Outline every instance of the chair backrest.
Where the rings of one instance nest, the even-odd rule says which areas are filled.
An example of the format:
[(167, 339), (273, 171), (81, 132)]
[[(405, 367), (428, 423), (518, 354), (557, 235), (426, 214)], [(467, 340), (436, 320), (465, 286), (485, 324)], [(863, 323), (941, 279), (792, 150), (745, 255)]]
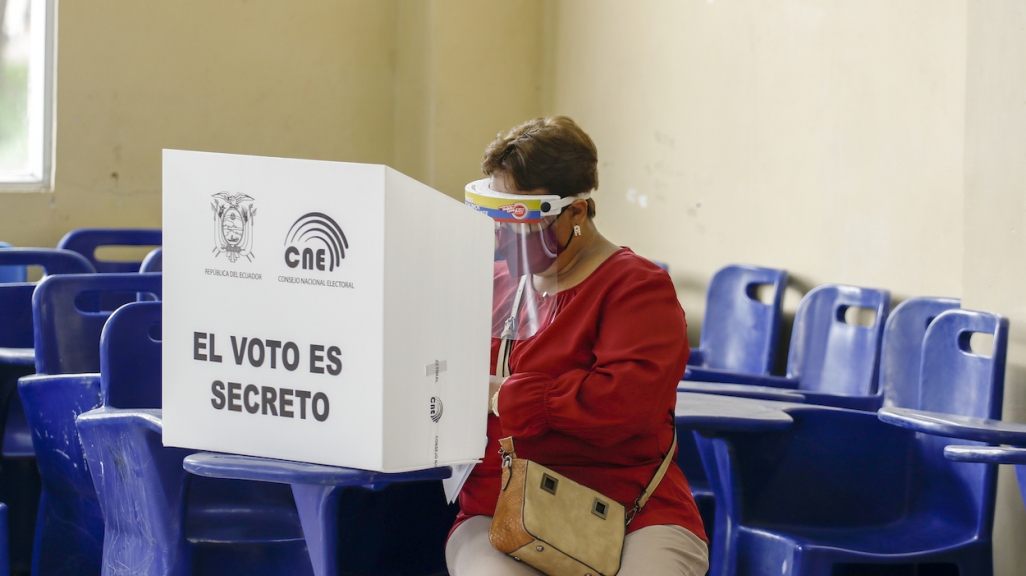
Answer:
[[(875, 394), (881, 338), (890, 307), (890, 295), (888, 291), (850, 286), (824, 285), (813, 289), (803, 297), (796, 312), (789, 353), (787, 375), (799, 379), (799, 389), (838, 395), (863, 396)], [(852, 308), (870, 308), (874, 314), (871, 325), (862, 325), (846, 320)]]
[(21, 266), (37, 266), (43, 269), (44, 275), (65, 274), (81, 274), (94, 273), (96, 270), (88, 260), (76, 252), (62, 249), (38, 248), (5, 248), (0, 251), (0, 267)]
[[(29, 348), (33, 347), (32, 294), (35, 288), (35, 283), (25, 283), (24, 279), (20, 282), (0, 285), (0, 347), (9, 348)], [(41, 248), (0, 248), (0, 270), (20, 268), (23, 272), (26, 266), (40, 266), (46, 275), (95, 272), (85, 257), (71, 251)]]
[[(701, 331), (700, 348), (703, 354), (705, 367), (759, 375), (769, 374), (775, 357), (781, 314), (782, 300), (787, 281), (787, 271), (743, 265), (729, 265), (720, 270), (712, 277), (707, 291), (706, 308)], [(763, 303), (756, 296), (760, 285), (771, 285), (774, 291), (770, 304)]]
[(161, 312), (162, 306), (160, 302), (139, 302), (125, 305), (111, 314), (103, 329), (100, 340), (101, 401), (104, 406), (127, 409), (141, 409), (162, 408), (161, 371)]
[(57, 247), (74, 251), (84, 256), (94, 267), (98, 273), (123, 273), (138, 272), (140, 268), (140, 262), (101, 261), (96, 258), (95, 253), (97, 248), (104, 246), (158, 246), (162, 244), (162, 231), (158, 229), (94, 229), (86, 228), (72, 231), (66, 234), (58, 243)]
[(917, 297), (903, 301), (891, 311), (885, 324), (881, 348), (879, 376), (879, 387), (883, 396), (883, 405), (906, 408), (919, 408), (919, 387), (922, 350), (927, 328), (937, 316), (946, 311), (960, 308), (960, 300), (951, 298)]
[(130, 274), (59, 275), (44, 278), (33, 293), (32, 302), (36, 371), (41, 374), (66, 374), (100, 372), (99, 342), (103, 327), (111, 313), (97, 306), (103, 296), (111, 294), (122, 295), (128, 293), (153, 294), (158, 300), (161, 296), (161, 274)]
[(157, 248), (148, 253), (142, 262), (139, 271), (143, 273), (152, 272), (162, 272), (162, 248)]
[[(11, 283), (26, 282), (26, 268), (23, 266), (0, 266), (0, 284), (7, 283)], [(13, 247), (11, 244), (4, 242), (0, 242), (0, 249)]]
[[(921, 381), (918, 408), (922, 410), (980, 418), (1001, 419), (1004, 377), (1008, 334), (1008, 320), (996, 314), (959, 309), (942, 312), (927, 328), (921, 356)], [(975, 353), (969, 345), (973, 333), (989, 334), (992, 338), (992, 351), (987, 355)]]

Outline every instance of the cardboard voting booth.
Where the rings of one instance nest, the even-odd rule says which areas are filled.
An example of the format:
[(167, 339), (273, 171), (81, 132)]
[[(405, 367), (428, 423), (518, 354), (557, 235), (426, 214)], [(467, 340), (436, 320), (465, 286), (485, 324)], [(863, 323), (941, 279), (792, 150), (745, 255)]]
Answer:
[(385, 166), (167, 150), (163, 154), (163, 437), (165, 445), (390, 472), (475, 461), (483, 457), (487, 417), (494, 231), (491, 220), (449, 197)]

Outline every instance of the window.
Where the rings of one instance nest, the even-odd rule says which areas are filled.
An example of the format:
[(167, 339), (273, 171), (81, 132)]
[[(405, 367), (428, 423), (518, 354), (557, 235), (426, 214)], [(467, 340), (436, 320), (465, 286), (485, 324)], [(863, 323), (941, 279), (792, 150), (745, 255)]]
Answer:
[(13, 189), (30, 189), (49, 188), (51, 171), (53, 119), (52, 109), (53, 95), (54, 0), (0, 0), (0, 188)]

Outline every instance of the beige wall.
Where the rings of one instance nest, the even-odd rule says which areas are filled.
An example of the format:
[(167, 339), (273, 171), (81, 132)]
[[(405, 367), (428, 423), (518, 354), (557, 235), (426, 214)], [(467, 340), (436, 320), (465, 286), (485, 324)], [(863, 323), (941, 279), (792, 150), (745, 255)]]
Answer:
[[(1016, 0), (994, 0), (986, 2), (969, 2), (968, 14), (965, 161), (965, 250), (963, 259), (964, 307), (1000, 312), (1011, 320), (1005, 390), (1004, 419), (1026, 423), (1026, 248), (1026, 99), (1026, 5)], [(1002, 466), (994, 531), (995, 550), (995, 574), (1002, 576), (1021, 575), (1026, 567), (1026, 516), (1012, 467)]]
[(705, 283), (715, 270), (732, 261), (786, 268), (805, 285), (833, 282), (890, 288), (898, 297), (927, 294), (954, 296), (961, 295), (962, 187), (966, 4), (964, 0), (825, 2), (797, 0), (672, 1), (563, 0), (554, 14), (556, 43), (550, 72), (554, 91), (548, 112), (571, 114), (596, 140), (600, 155), (599, 225), (614, 241), (631, 246), (639, 253), (669, 263), (696, 340), (704, 306)]
[(462, 201), (465, 183), (482, 177), (480, 163), (484, 147), (501, 131), (541, 113), (542, 92), (541, 73), (547, 38), (543, 33), (543, 3), (539, 0), (519, 0), (511, 2), (481, 2), (477, 0), (400, 0), (396, 104), (395, 167)]
[(286, 2), (271, 0), (186, 0), (154, 3), (99, 0), (91, 2), (61, 2), (58, 12), (56, 171), (53, 193), (0, 193), (0, 238), (18, 245), (53, 246), (66, 231), (84, 226), (161, 226), (160, 149), (169, 148), (390, 164), (460, 199), (465, 182), (479, 177), (481, 151), (497, 132), (540, 112), (540, 75), (543, 47), (540, 0), (488, 4), (470, 0), (373, 0)]
[(91, 2), (61, 2), (58, 15), (56, 171), (53, 193), (0, 194), (0, 229), (7, 240), (20, 245), (53, 245), (67, 230), (85, 226), (160, 226), (160, 149), (177, 148), (385, 163), (392, 159), (392, 51), (395, 35), (395, 4), (390, 2), (213, 2), (202, 0), (167, 2), (130, 2), (99, 0)]

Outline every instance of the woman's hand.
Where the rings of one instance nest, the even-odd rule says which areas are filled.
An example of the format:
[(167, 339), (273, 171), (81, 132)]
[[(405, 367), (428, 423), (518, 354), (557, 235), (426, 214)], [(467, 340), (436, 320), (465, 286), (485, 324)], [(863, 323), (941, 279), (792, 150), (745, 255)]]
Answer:
[(492, 375), (489, 379), (488, 411), (491, 413), (495, 413), (496, 417), (498, 414), (492, 409), (496, 406), (493, 400), (498, 392), (502, 384), (506, 378)]

